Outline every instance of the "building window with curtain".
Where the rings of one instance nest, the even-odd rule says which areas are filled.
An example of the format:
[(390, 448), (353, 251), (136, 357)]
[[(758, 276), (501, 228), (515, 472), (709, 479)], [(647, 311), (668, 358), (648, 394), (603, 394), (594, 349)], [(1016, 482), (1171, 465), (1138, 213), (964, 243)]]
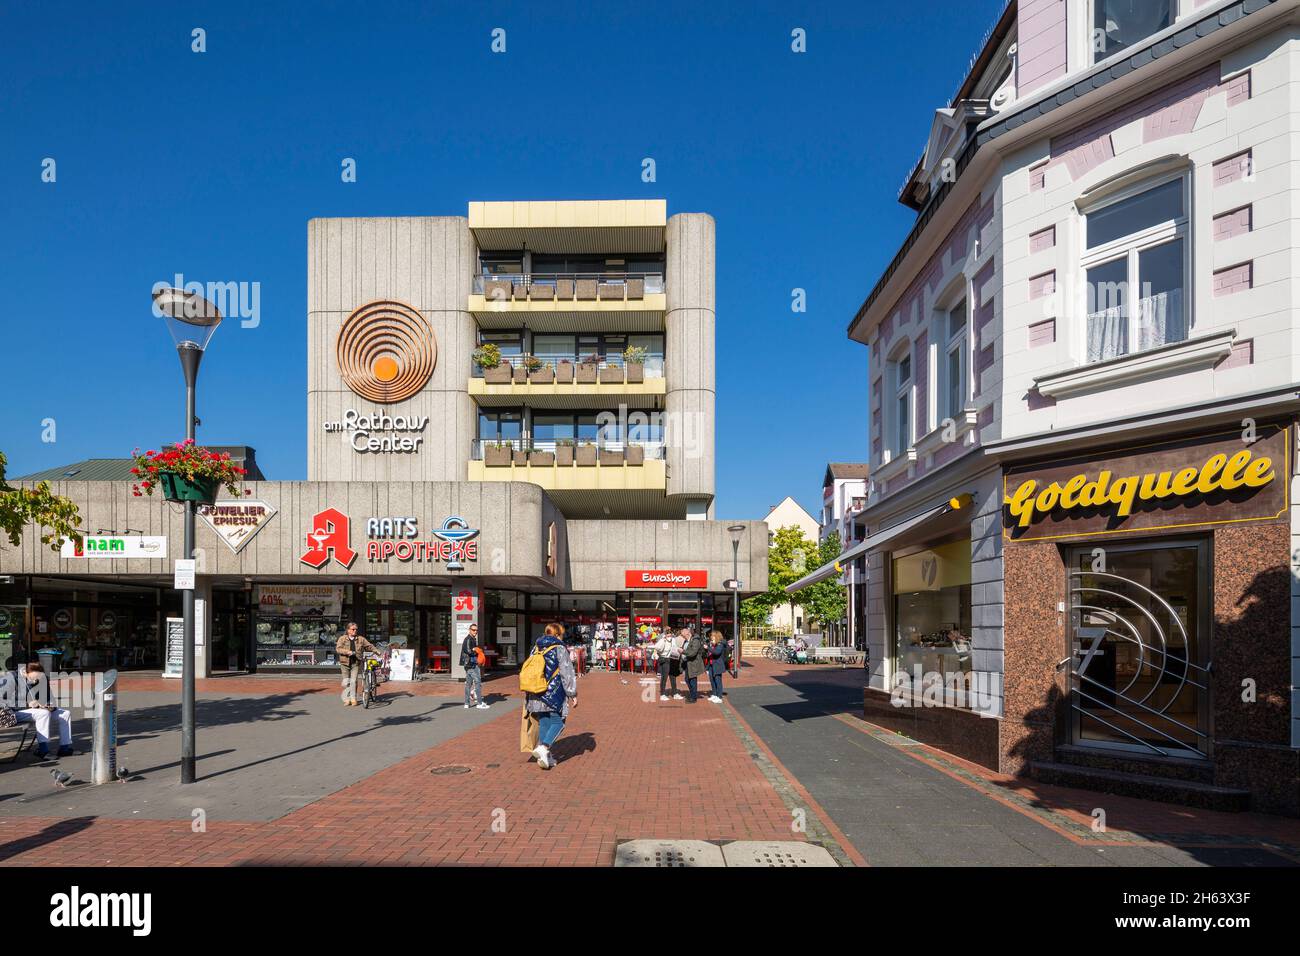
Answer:
[(961, 420), (966, 405), (967, 375), (967, 299), (964, 298), (948, 311), (944, 319), (943, 335), (946, 343), (943, 366), (943, 418), (949, 418), (956, 422)]
[(1093, 62), (1098, 63), (1124, 50), (1141, 43), (1145, 39), (1170, 26), (1176, 18), (1178, 0), (1091, 0), (1092, 12), (1092, 44)]
[(891, 437), (890, 447), (893, 458), (899, 457), (912, 444), (912, 379), (911, 356), (905, 353), (892, 363), (892, 378), (894, 385), (894, 405), (891, 423)]
[(1185, 340), (1189, 329), (1188, 281), (1190, 254), (1187, 177), (1185, 173), (1128, 188), (1083, 210), (1085, 249), (1082, 261), (1086, 307), (1086, 358), (1091, 364)]

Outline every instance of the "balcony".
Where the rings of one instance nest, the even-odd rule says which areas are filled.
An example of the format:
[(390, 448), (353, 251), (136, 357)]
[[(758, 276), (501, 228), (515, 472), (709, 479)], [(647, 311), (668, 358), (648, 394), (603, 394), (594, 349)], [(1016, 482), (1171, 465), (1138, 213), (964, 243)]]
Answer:
[(525, 405), (537, 408), (580, 408), (615, 403), (638, 409), (654, 409), (662, 407), (666, 389), (662, 356), (648, 356), (644, 364), (627, 363), (613, 356), (604, 361), (589, 355), (587, 362), (576, 355), (535, 358), (531, 369), (521, 364), (521, 356), (504, 357), (496, 368), (476, 370), (468, 381), (468, 392), (481, 407)]
[(621, 513), (628, 510), (650, 517), (670, 516), (668, 509), (680, 506), (663, 502), (666, 489), (666, 464), (663, 444), (659, 442), (551, 442), (516, 440), (475, 440), (468, 466), (468, 481), (522, 481), (536, 484), (547, 490), (567, 514), (576, 506), (594, 508), (602, 514), (606, 502), (597, 507), (590, 497), (592, 491), (620, 493), (623, 507), (611, 509)]
[(529, 328), (539, 332), (577, 332), (591, 325), (593, 315), (617, 316), (618, 330), (634, 332), (663, 331), (666, 306), (663, 273), (611, 272), (584, 273), (485, 273), (474, 276), (468, 309), (485, 329), (518, 327), (526, 318)]

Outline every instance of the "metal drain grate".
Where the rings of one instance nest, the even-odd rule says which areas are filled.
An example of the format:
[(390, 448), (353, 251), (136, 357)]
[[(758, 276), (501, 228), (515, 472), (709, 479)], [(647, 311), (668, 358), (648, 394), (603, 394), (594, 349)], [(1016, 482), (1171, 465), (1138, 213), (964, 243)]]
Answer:
[(737, 841), (726, 845), (721, 849), (727, 867), (838, 867), (837, 863), (828, 851), (822, 847), (799, 841)]
[(454, 765), (445, 765), (432, 768), (429, 772), (433, 775), (444, 775), (465, 774), (471, 772), (471, 768), (466, 766)]
[(615, 867), (725, 867), (723, 852), (716, 844), (695, 840), (635, 840), (620, 844), (616, 850)]

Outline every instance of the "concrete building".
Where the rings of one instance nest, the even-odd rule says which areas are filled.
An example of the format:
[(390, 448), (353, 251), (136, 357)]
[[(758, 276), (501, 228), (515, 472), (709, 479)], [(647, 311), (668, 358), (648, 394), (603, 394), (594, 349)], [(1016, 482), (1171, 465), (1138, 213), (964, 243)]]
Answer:
[[(778, 504), (772, 507), (763, 520), (768, 528), (769, 548), (777, 530), (788, 527), (798, 528), (805, 538), (815, 543), (818, 539), (819, 526), (817, 520), (791, 497), (787, 496)], [(774, 606), (769, 617), (768, 627), (791, 634), (803, 632), (805, 628), (805, 615), (802, 606), (796, 603), (792, 609), (789, 603)]]
[[(863, 556), (868, 566), (870, 673), (866, 717), (1003, 772), (1202, 805), (1300, 813), (1300, 592), (1296, 586), (1300, 516), (1292, 500), (1296, 416), (1300, 409), (1296, 151), (1300, 96), (1300, 6), (1293, 0), (1150, 0), (1012, 0), (951, 101), (935, 113), (928, 142), (899, 199), (919, 214), (901, 248), (849, 324), (849, 338), (869, 346), (871, 500), (859, 517), (865, 539), (840, 560)], [(954, 673), (963, 695), (941, 686)]]
[[(249, 481), (249, 496), (203, 508), (198, 533), (202, 627), (200, 670), (329, 667), (339, 626), (355, 619), (372, 640), (388, 640), (416, 650), (416, 667), (459, 673), (458, 648), (470, 623), (478, 623), (498, 664), (517, 664), (548, 621), (563, 621), (575, 637), (635, 643), (666, 627), (731, 628), (736, 609), (722, 582), (733, 576), (733, 541), (739, 542), (739, 576), (752, 591), (767, 588), (766, 525), (714, 521), (714, 224), (707, 214), (667, 215), (664, 200), (628, 201), (471, 203), (466, 216), (312, 220), (308, 225), (308, 479), (303, 482)], [(133, 497), (129, 482), (60, 476), (51, 489), (78, 502), (91, 543), (52, 554), (31, 534), (20, 548), (0, 549), (0, 639), (27, 651), (58, 647), (73, 666), (164, 667), (172, 653), (163, 624), (180, 606), (171, 586), (172, 560), (181, 553), (181, 512), (157, 497)]]

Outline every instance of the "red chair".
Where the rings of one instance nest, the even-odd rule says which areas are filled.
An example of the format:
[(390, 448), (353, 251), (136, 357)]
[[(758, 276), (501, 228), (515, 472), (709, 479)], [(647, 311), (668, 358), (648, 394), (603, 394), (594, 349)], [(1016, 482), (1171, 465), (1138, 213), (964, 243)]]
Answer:
[(633, 665), (632, 669), (634, 672), (638, 670), (645, 671), (645, 652), (640, 648), (636, 648), (633, 653), (632, 660)]
[(629, 670), (632, 670), (632, 652), (630, 648), (624, 647), (619, 650), (618, 670), (621, 672), (623, 664), (627, 663)]

